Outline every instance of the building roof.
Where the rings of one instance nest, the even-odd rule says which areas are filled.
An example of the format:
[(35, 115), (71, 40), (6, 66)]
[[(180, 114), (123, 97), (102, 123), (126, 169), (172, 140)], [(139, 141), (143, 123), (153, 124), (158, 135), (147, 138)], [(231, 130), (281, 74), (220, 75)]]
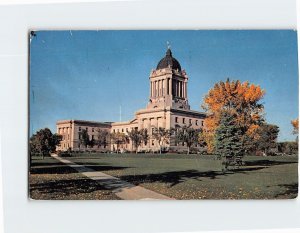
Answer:
[(164, 58), (161, 59), (158, 64), (156, 69), (160, 69), (169, 68), (176, 70), (181, 71), (181, 66), (179, 62), (173, 57), (172, 58), (172, 53), (170, 48), (169, 47)]
[(60, 120), (58, 121), (57, 121), (56, 125), (68, 123), (73, 123), (79, 125), (85, 126), (98, 127), (111, 127), (112, 122), (101, 122), (95, 121), (79, 120)]

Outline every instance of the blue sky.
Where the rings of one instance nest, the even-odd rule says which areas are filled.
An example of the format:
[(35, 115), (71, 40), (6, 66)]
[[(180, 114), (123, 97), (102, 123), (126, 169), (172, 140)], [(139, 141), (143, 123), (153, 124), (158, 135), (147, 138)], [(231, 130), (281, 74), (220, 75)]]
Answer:
[(102, 121), (120, 121), (120, 105), (122, 110), (122, 121), (129, 120), (134, 117), (134, 112), (146, 106), (149, 96), (149, 74), (166, 52), (166, 41), (170, 42), (173, 55), (180, 63), (189, 76), (188, 93), (189, 102), (193, 110), (202, 111), (201, 105), (204, 96), (215, 83), (228, 77), (235, 80), (247, 81), (261, 86), (266, 92), (263, 101), (265, 108), (267, 122), (280, 126), (279, 141), (295, 140), (290, 121), (298, 117), (298, 72), (297, 49), (297, 32), (290, 30), (231, 30), (225, 31), (208, 30), (174, 31), (38, 31), (32, 40), (30, 50), (30, 135), (41, 128), (47, 127), (55, 132), (55, 124), (57, 120), (66, 119), (76, 119)]

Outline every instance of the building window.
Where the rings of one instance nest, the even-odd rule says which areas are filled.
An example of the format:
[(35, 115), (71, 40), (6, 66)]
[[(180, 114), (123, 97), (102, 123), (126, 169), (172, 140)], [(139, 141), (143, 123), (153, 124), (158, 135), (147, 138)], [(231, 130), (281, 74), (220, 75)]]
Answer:
[(186, 143), (182, 142), (182, 146), (186, 145), (184, 144)]
[(152, 140), (152, 146), (154, 146), (154, 140)]
[(201, 126), (204, 126), (204, 121), (201, 121)]
[(124, 129), (122, 129), (122, 132), (124, 132)]
[(94, 132), (94, 128), (92, 128), (92, 132)]
[(79, 127), (79, 131), (81, 131), (81, 127)]
[(114, 128), (113, 132), (115, 133), (116, 132)]
[(182, 123), (185, 124), (185, 118), (182, 118)]
[(178, 117), (175, 117), (175, 122), (178, 123)]
[(86, 131), (88, 131), (88, 127), (86, 127)]
[(152, 131), (152, 136), (154, 133), (154, 127), (150, 130)]
[(79, 141), (81, 138), (81, 133), (79, 133), (78, 135)]
[(92, 140), (94, 140), (94, 135), (92, 135)]
[(126, 128), (126, 132), (128, 132), (128, 128)]
[(119, 132), (119, 129), (117, 129), (117, 132)]
[(198, 125), (198, 120), (196, 120), (196, 125)]
[(192, 124), (192, 119), (189, 119), (189, 124)]

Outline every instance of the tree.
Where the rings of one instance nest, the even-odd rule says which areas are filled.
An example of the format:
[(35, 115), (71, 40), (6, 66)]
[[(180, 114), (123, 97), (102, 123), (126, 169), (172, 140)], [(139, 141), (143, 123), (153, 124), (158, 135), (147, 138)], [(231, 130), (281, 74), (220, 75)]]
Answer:
[(264, 152), (266, 156), (269, 152), (271, 148), (273, 148), (277, 146), (276, 142), (278, 135), (279, 131), (279, 127), (275, 125), (268, 124), (264, 124), (262, 125), (261, 125), (257, 132), (258, 136), (258, 137), (255, 141), (255, 143), (257, 150), (260, 150)]
[(227, 171), (229, 165), (235, 165), (240, 164), (243, 153), (243, 147), (241, 139), (242, 137), (242, 131), (240, 126), (236, 124), (235, 119), (236, 116), (228, 111), (223, 111), (220, 116), (220, 123), (216, 130), (215, 139), (215, 151), (220, 159), (222, 160), (223, 171)]
[(119, 147), (120, 145), (125, 143), (128, 142), (128, 138), (124, 133), (116, 132), (117, 133), (113, 132), (110, 137), (112, 142), (112, 144), (116, 144), (117, 148), (117, 154), (119, 151)]
[(105, 149), (108, 143), (109, 133), (108, 131), (99, 129), (97, 135), (97, 139), (96, 143), (99, 147), (103, 146)]
[(29, 141), (30, 153), (31, 155), (36, 154), (41, 154), (43, 160), (45, 155), (49, 155), (50, 153), (55, 151), (57, 146), (59, 145), (61, 140), (62, 140), (62, 136), (57, 134), (52, 134), (51, 130), (47, 128), (40, 130), (33, 135), (31, 137)]
[(298, 134), (299, 132), (299, 119), (298, 118), (296, 119), (291, 121), (291, 123), (293, 127), (293, 132), (294, 134)]
[(83, 129), (79, 134), (79, 140), (80, 144), (84, 145), (85, 147), (86, 149), (87, 147), (90, 143), (89, 135), (86, 129)]
[(141, 145), (142, 141), (142, 135), (140, 131), (137, 129), (136, 128), (132, 129), (129, 133), (128, 131), (128, 135), (132, 142), (135, 149), (136, 153), (138, 152), (138, 147)]
[(298, 154), (298, 142), (293, 142), (293, 141), (291, 142), (281, 142), (277, 143), (278, 148), (278, 152), (280, 153), (292, 155), (293, 154)]
[(153, 133), (153, 137), (158, 141), (159, 145), (160, 155), (162, 152), (162, 146), (164, 146), (164, 145), (169, 143), (169, 141), (171, 134), (171, 130), (160, 127), (158, 128), (154, 128)]
[(293, 134), (297, 135), (296, 140), (298, 143), (299, 126), (299, 119), (298, 118), (296, 119), (291, 121), (291, 123), (293, 127)]
[(199, 137), (199, 133), (202, 131), (199, 129), (195, 129), (190, 126), (184, 126), (180, 128), (179, 127), (176, 133), (176, 140), (179, 142), (185, 143), (187, 145), (188, 151), (187, 149), (187, 154), (191, 153), (190, 152), (190, 148), (195, 144), (198, 144)]
[(146, 146), (148, 142), (149, 138), (148, 130), (146, 129), (141, 129), (140, 131), (142, 139), (142, 141), (144, 144)]
[(215, 84), (205, 97), (202, 106), (209, 116), (204, 120), (205, 130), (205, 138), (209, 152), (212, 152), (214, 148), (215, 132), (219, 126), (222, 112), (225, 111), (229, 111), (237, 117), (234, 120), (237, 125), (239, 125), (241, 132), (242, 130), (243, 137), (246, 137), (254, 139), (256, 135), (256, 132), (259, 127), (264, 121), (263, 115), (264, 111), (264, 108), (260, 101), (264, 96), (265, 92), (260, 86), (252, 84), (248, 82), (241, 83), (239, 80), (235, 81), (231, 81), (227, 78), (226, 82), (221, 81), (221, 82)]

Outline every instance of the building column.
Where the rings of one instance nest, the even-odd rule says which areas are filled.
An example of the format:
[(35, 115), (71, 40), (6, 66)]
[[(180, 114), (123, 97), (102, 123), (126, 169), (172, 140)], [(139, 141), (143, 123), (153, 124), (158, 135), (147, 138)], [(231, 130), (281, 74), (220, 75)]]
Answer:
[(74, 122), (71, 121), (71, 125), (70, 123), (71, 127), (71, 133), (70, 138), (71, 142), (70, 145), (72, 149), (73, 150), (75, 146), (74, 145)]
[(182, 97), (182, 83), (183, 82), (179, 81), (179, 97)]
[(161, 92), (162, 86), (161, 80), (159, 80), (159, 96), (161, 96)]
[(184, 93), (186, 100), (187, 98), (187, 82), (184, 82)]
[(155, 97), (155, 93), (154, 88), (155, 90), (155, 85), (153, 84), (155, 84), (153, 80), (152, 82), (152, 98)]
[(154, 96), (154, 81), (152, 81), (152, 99)]

